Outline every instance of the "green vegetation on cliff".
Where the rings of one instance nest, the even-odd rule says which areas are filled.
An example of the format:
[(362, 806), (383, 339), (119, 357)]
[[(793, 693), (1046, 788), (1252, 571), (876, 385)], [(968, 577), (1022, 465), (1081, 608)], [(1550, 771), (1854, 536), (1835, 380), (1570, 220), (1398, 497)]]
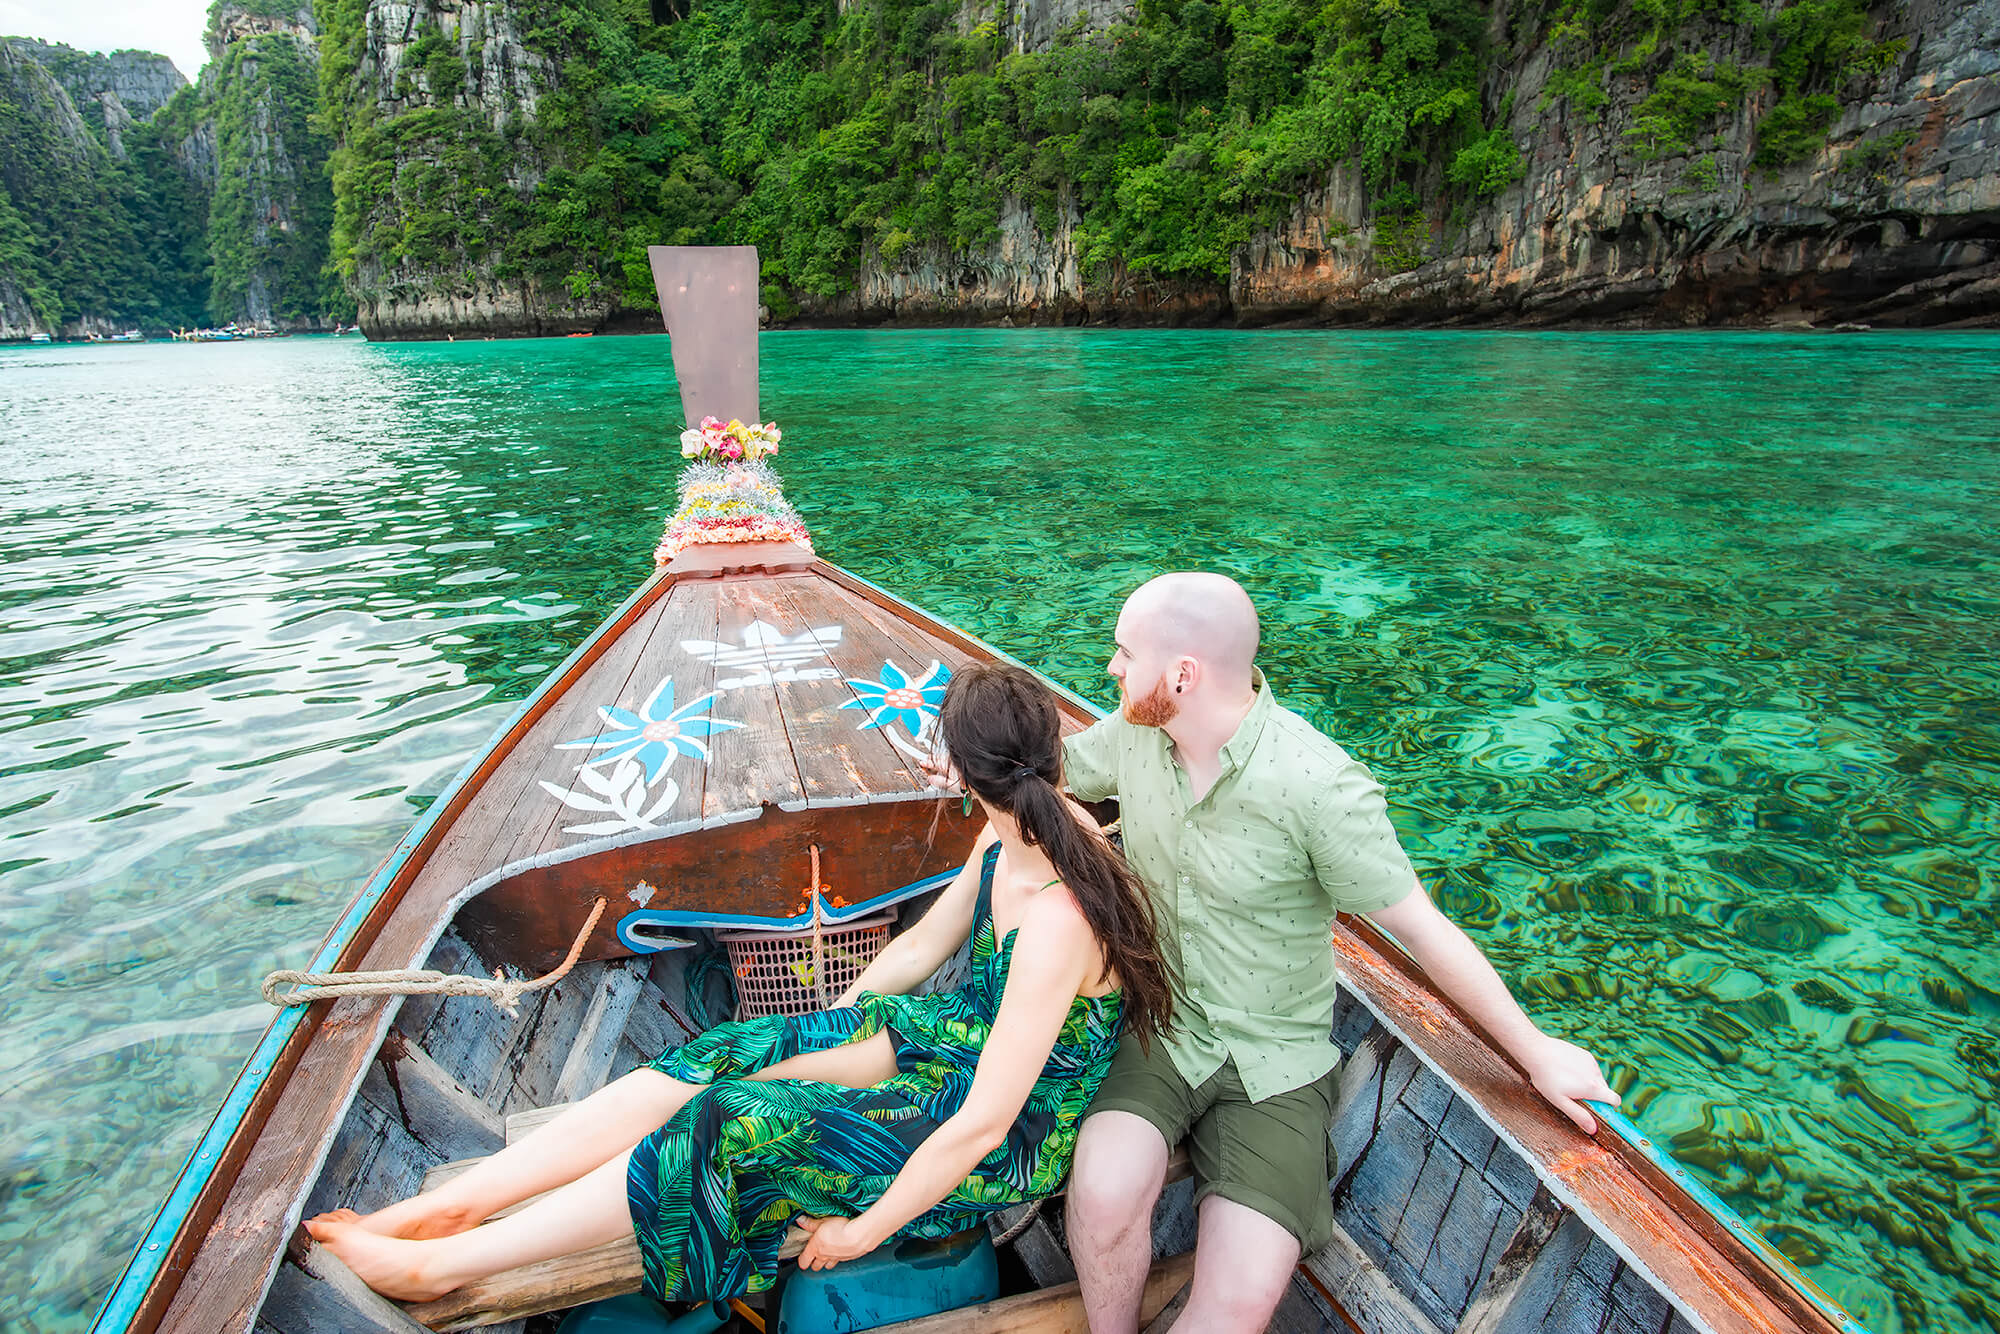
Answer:
[[(1866, 0), (1791, 0), (1769, 18), (1758, 0), (1515, 0), (1509, 11), (1510, 31), (1517, 43), (1546, 39), (1566, 63), (1549, 78), (1543, 105), (1566, 99), (1573, 110), (1593, 115), (1609, 101), (1608, 81), (1613, 78), (1642, 80), (1648, 90), (1625, 134), (1643, 160), (1690, 152), (1718, 123), (1744, 110), (1752, 94), (1771, 84), (1777, 96), (1757, 122), (1753, 163), (1769, 172), (1808, 158), (1822, 146), (1839, 112), (1844, 85), (1882, 72), (1903, 52), (1901, 40), (1877, 41)], [(1711, 51), (1717, 44), (1734, 44), (1752, 56), (1750, 63), (1718, 59)]]
[(241, 318), (246, 311), (267, 309), (278, 321), (302, 321), (352, 309), (328, 263), (333, 207), (327, 172), (329, 143), (315, 122), (319, 95), (313, 49), (285, 32), (246, 37), (231, 44), (205, 75), (204, 88), (210, 90), (206, 111), (216, 139), (217, 175), (208, 210), (207, 238), (212, 267), (209, 307), (215, 319)]
[[(122, 126), (117, 156), (97, 91), (107, 87), (107, 58), (40, 43), (0, 44), (0, 277), (21, 289), (36, 319), (52, 329), (81, 322), (159, 329), (227, 320), (296, 322), (351, 317), (353, 304), (327, 263), (333, 208), (326, 166), (329, 145), (317, 122), (316, 52), (309, 34), (282, 32), (250, 34), (227, 44), (198, 87), (180, 87), (151, 117)], [(225, 0), (211, 9), (211, 35), (224, 14), (295, 19), (298, 5)]]
[(199, 281), (200, 259), (185, 250), (186, 235), (176, 216), (177, 174), (149, 125), (136, 125), (125, 133), (126, 159), (114, 159), (104, 142), (101, 109), (95, 121), (64, 114), (66, 101), (54, 80), (36, 61), (0, 51), (0, 273), (20, 284), (35, 315), (50, 326), (92, 315), (112, 321), (166, 325), (200, 310), (192, 294)]
[(782, 307), (793, 292), (829, 298), (851, 285), (865, 253), (896, 259), (914, 247), (971, 248), (995, 239), (1006, 197), (1023, 199), (1046, 226), (1071, 209), (1087, 279), (1123, 274), (1226, 279), (1233, 248), (1289, 211), (1300, 190), (1336, 162), (1357, 160), (1378, 199), (1473, 197), (1499, 190), (1520, 174), (1519, 150), (1480, 116), (1484, 11), (1474, 0), (1142, 0), (1133, 20), (1096, 33), (1072, 33), (1042, 53), (1011, 53), (994, 21), (963, 24), (957, 0), (859, 0), (842, 8), (793, 0), (711, 0), (680, 23), (654, 24), (650, 4), (521, 3), (522, 44), (557, 71), (532, 114), (454, 105), (482, 36), (425, 29), (404, 55), (388, 105), (356, 85), (367, 39), (364, 0), (320, 0), (322, 79), (335, 131), (336, 252), (346, 273), (385, 282), (470, 263), (502, 281), (524, 279), (586, 301), (653, 302), (643, 248), (662, 241), (758, 244), (772, 300)]

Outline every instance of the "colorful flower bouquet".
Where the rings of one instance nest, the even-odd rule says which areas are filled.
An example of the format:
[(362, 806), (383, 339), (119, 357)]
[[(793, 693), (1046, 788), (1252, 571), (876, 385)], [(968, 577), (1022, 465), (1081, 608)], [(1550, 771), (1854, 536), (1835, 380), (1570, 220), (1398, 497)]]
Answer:
[(681, 435), (682, 456), (698, 463), (728, 464), (755, 460), (777, 452), (782, 435), (776, 423), (746, 424), (734, 418), (725, 423), (712, 416), (705, 417), (698, 428), (690, 428)]
[[(762, 461), (716, 463), (701, 460), (684, 470), (679, 482), (680, 505), (668, 523), (655, 555), (656, 565), (667, 564), (684, 549), (695, 544), (768, 541), (793, 543), (811, 551), (811, 539), (801, 519), (784, 497), (778, 476)], [(776, 427), (756, 428), (771, 433), (775, 450)]]

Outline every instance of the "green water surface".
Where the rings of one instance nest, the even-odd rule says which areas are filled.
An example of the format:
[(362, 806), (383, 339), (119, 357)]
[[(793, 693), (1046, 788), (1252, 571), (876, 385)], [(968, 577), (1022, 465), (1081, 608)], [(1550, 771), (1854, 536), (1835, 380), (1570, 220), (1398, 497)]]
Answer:
[[(786, 429), (780, 468), (823, 553), (1107, 703), (1109, 631), (1124, 592), (1162, 568), (1218, 568), (1247, 585), (1265, 617), (1265, 667), (1278, 693), (1375, 768), (1415, 863), (1545, 1027), (1599, 1051), (1634, 1116), (1877, 1331), (2000, 1328), (2000, 1151), (1996, 1151), (2000, 760), (2000, 337), (1981, 335), (954, 332), (766, 334), (764, 410)], [(255, 988), (268, 968), (300, 965), (346, 899), (473, 747), (643, 576), (672, 496), (678, 406), (663, 338), (376, 346), (350, 340), (0, 350), (0, 1198), (0, 1325), (32, 1332), (82, 1329), (269, 1016)]]

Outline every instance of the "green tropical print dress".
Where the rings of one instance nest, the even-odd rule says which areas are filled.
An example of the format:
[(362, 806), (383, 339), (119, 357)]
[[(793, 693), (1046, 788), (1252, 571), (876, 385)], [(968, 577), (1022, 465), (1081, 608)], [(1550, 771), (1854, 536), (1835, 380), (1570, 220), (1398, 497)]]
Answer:
[[(996, 941), (990, 909), (997, 843), (983, 861), (967, 982), (957, 991), (920, 996), (860, 995), (855, 1006), (802, 1016), (776, 1016), (719, 1026), (649, 1064), (676, 1080), (708, 1086), (632, 1150), (626, 1193), (650, 1293), (664, 1300), (708, 1300), (767, 1290), (773, 1283), (784, 1235), (798, 1216), (853, 1216), (879, 1199), (916, 1148), (964, 1103), (1003, 994), (1015, 933)], [(1056, 1192), (1067, 1172), (1079, 1124), (1113, 1056), (1121, 1027), (1122, 997), (1116, 991), (1099, 998), (1076, 997), (1045, 1067), (1006, 1138), (950, 1196), (903, 1227), (898, 1236), (940, 1237), (966, 1229), (997, 1209)], [(859, 1089), (802, 1080), (751, 1081), (741, 1078), (787, 1058), (865, 1039), (886, 1028), (892, 1035), (899, 1073), (873, 1088)]]

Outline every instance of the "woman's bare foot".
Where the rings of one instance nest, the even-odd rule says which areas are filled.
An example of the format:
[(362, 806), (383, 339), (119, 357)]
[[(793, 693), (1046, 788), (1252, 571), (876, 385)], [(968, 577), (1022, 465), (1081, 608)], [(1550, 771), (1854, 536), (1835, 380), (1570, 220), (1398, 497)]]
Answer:
[(380, 1236), (412, 1240), (426, 1240), (453, 1236), (468, 1230), (483, 1220), (470, 1217), (465, 1209), (438, 1198), (438, 1192), (429, 1192), (391, 1205), (369, 1214), (361, 1215), (350, 1209), (337, 1209), (318, 1216), (317, 1220), (351, 1223)]
[(397, 1300), (411, 1302), (430, 1301), (452, 1290), (457, 1284), (440, 1285), (425, 1276), (421, 1263), (423, 1247), (409, 1240), (379, 1235), (359, 1224), (324, 1215), (306, 1222), (309, 1234), (378, 1293)]

